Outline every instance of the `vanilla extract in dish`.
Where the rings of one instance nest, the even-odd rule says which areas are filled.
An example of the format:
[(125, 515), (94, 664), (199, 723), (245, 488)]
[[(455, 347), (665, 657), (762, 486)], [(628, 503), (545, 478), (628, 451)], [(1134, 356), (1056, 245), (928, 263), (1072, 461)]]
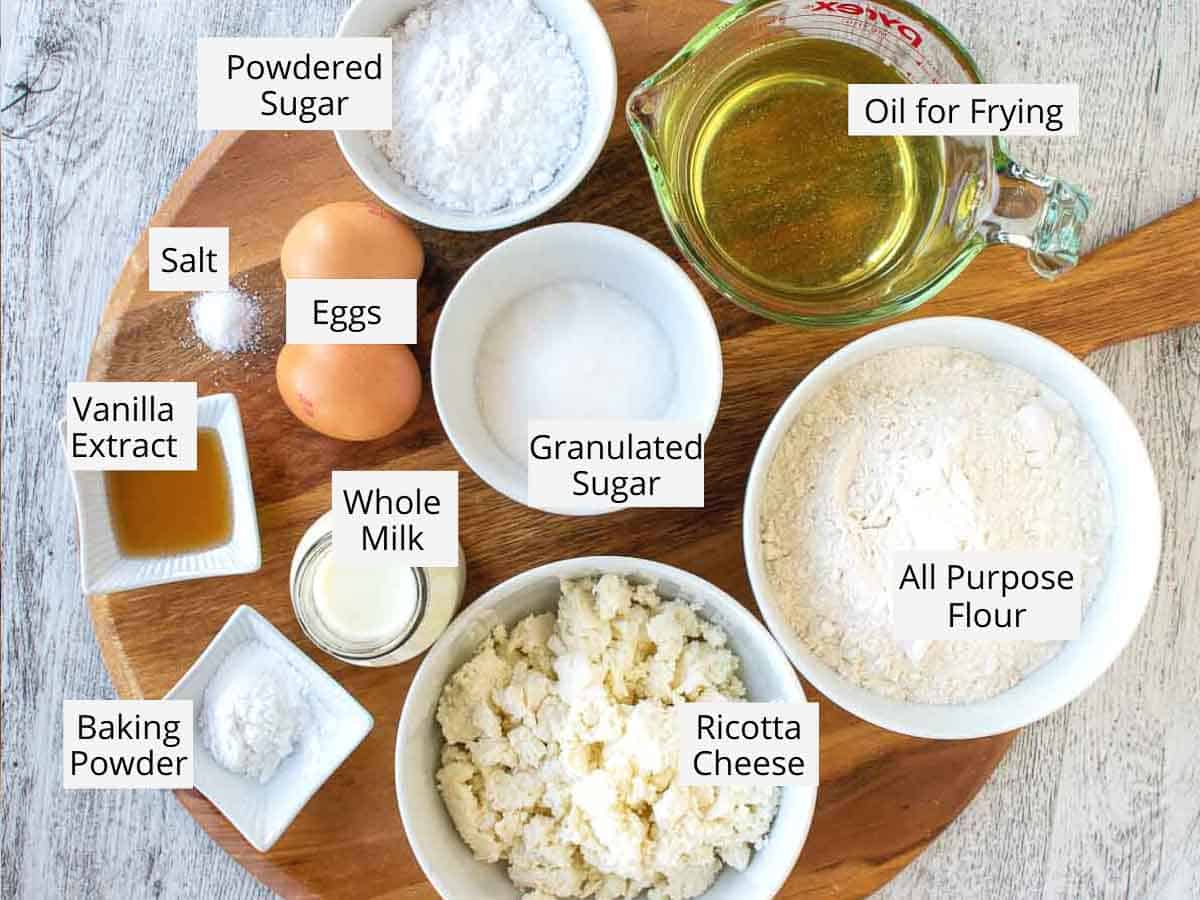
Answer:
[(218, 432), (211, 428), (200, 428), (196, 434), (196, 470), (115, 470), (105, 472), (105, 484), (111, 521), (118, 548), (127, 557), (153, 557), (201, 551), (227, 543), (232, 536), (233, 524), (232, 493), (228, 468)]

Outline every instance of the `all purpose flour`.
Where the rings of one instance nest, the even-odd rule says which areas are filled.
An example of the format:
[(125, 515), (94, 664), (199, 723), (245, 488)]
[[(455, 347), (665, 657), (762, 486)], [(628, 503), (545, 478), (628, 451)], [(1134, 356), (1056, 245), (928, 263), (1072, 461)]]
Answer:
[(761, 539), (769, 580), (791, 626), (822, 660), (855, 683), (887, 696), (932, 703), (964, 702), (994, 696), (1013, 685), (1059, 650), (1060, 643), (1021, 641), (897, 641), (891, 635), (889, 595), (885, 586), (891, 553), (898, 550), (1062, 550), (1084, 554), (1081, 591), (1086, 607), (1099, 583), (1111, 527), (1111, 506), (1106, 475), (1090, 440), (1070, 406), (1028, 373), (972, 353), (945, 348), (908, 348), (880, 354), (852, 368), (798, 416), (780, 446), (768, 472), (761, 521)]

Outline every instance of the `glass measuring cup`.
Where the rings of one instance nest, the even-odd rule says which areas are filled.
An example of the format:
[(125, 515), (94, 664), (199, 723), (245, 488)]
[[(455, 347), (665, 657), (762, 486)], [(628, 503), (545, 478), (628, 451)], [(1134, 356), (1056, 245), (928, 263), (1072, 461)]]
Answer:
[[(714, 101), (749, 61), (784, 47), (850, 45), (845, 53), (873, 57), (881, 70), (913, 83), (981, 83), (979, 69), (963, 46), (935, 19), (904, 0), (853, 3), (828, 0), (745, 0), (708, 23), (667, 65), (640, 84), (627, 100), (627, 118), (644, 157), (660, 208), (677, 244), (703, 277), (734, 302), (767, 318), (802, 326), (846, 326), (882, 319), (914, 308), (950, 282), (986, 245), (1007, 244), (1026, 249), (1030, 266), (1042, 277), (1053, 278), (1078, 262), (1081, 231), (1091, 208), (1085, 193), (1063, 181), (1031, 172), (1010, 158), (1002, 138), (975, 136), (920, 138), (926, 151), (940, 155), (931, 180), (907, 185), (920, 215), (901, 247), (882, 243), (854, 258), (854, 214), (841, 223), (809, 222), (812, 258), (825, 258), (827, 250), (844, 269), (822, 283), (804, 283), (803, 277), (779, 278), (771, 259), (798, 249), (783, 242), (802, 213), (804, 192), (823, 191), (831, 181), (844, 180), (843, 196), (854, 194), (854, 181), (846, 173), (805, 166), (770, 185), (745, 191), (745, 205), (760, 202), (763, 214), (739, 238), (747, 255), (740, 257), (715, 235), (712, 212), (698, 195), (698, 161)], [(721, 207), (734, 223), (746, 211), (735, 202)], [(769, 139), (806, 140), (803, 134), (763, 132)], [(875, 202), (864, 184), (862, 203)], [(847, 138), (861, 140), (902, 141), (894, 138)], [(738, 183), (752, 185), (753, 172)], [(759, 272), (745, 261), (758, 260)], [(833, 251), (841, 239), (842, 257)]]

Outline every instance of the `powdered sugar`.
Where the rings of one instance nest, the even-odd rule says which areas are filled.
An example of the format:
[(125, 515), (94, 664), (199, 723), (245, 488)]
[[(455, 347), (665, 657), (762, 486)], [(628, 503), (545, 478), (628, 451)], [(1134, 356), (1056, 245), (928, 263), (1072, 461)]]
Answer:
[(1058, 651), (1059, 643), (1022, 641), (944, 641), (901, 643), (892, 637), (886, 577), (892, 553), (899, 550), (1060, 550), (1084, 554), (1081, 591), (1086, 605), (1098, 585), (1111, 526), (1111, 505), (1105, 473), (1088, 436), (1069, 405), (1030, 375), (977, 354), (944, 348), (911, 348), (882, 354), (857, 365), (806, 408), (782, 441), (768, 474), (761, 522), (764, 557), (772, 587), (792, 627), (822, 660), (858, 684), (888, 696), (935, 703), (965, 702), (1003, 692)]
[(579, 144), (587, 96), (584, 75), (566, 40), (529, 0), (436, 0), (411, 12), (401, 23), (384, 33), (393, 39), (393, 129), (389, 132), (373, 132), (372, 139), (406, 183), (442, 207), (479, 214), (517, 205), (548, 188)]

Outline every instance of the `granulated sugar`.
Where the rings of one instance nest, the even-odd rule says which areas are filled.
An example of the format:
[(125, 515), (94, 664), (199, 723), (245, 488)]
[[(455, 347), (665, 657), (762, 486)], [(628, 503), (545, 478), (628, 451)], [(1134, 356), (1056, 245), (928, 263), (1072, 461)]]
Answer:
[(393, 129), (389, 132), (373, 132), (372, 139), (406, 183), (439, 206), (479, 214), (517, 205), (550, 186), (579, 143), (587, 96), (584, 76), (567, 40), (529, 0), (435, 0), (415, 10), (384, 35), (393, 38)]
[(525, 462), (530, 419), (651, 419), (663, 416), (676, 390), (676, 364), (670, 344), (657, 321), (647, 310), (615, 289), (593, 282), (569, 280), (553, 283), (518, 298), (501, 310), (487, 328), (480, 350), (476, 378), (480, 412), (499, 446), (515, 460)]
[(1090, 439), (1070, 406), (1031, 375), (976, 354), (945, 348), (910, 348), (883, 353), (854, 367), (802, 411), (782, 441), (768, 472), (761, 518), (762, 550), (771, 587), (791, 627), (823, 661), (853, 682), (886, 696), (933, 703), (965, 702), (990, 697), (1009, 688), (1056, 653), (1061, 643), (1006, 640), (898, 641), (892, 634), (887, 576), (893, 552), (906, 550), (985, 551), (1053, 550), (1083, 555), (1080, 592), (1086, 607), (1099, 584), (1112, 524), (1107, 478)]

